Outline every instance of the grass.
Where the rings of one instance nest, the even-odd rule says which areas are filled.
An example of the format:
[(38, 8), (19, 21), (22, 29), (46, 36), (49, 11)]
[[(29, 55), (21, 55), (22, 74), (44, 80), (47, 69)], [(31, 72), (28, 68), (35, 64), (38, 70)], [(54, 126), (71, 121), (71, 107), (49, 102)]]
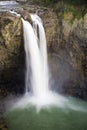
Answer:
[[(6, 113), (6, 118), (9, 130), (87, 130), (87, 112), (75, 111), (68, 108), (62, 108), (52, 107), (48, 109), (41, 109), (39, 113), (36, 112), (36, 108), (33, 106), (29, 107), (31, 108), (19, 109), (14, 109)], [(78, 101), (70, 99), (72, 103), (74, 102), (76, 104), (84, 106), (86, 108), (87, 108), (87, 104), (78, 100)]]

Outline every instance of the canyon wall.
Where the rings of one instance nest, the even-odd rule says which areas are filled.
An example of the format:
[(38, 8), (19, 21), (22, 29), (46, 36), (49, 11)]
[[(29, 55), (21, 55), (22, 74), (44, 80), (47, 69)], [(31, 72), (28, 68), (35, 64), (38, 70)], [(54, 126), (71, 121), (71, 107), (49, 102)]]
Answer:
[[(29, 14), (29, 12), (35, 12), (38, 8), (39, 12), (38, 13), (42, 19), (45, 28), (47, 40), (48, 54), (49, 63), (50, 69), (50, 77), (51, 89), (58, 91), (60, 93), (70, 95), (81, 98), (86, 100), (87, 98), (87, 86), (86, 88), (87, 80), (87, 15), (85, 14), (83, 18), (77, 19), (78, 18), (73, 19), (73, 15), (72, 12), (67, 12), (62, 14), (61, 16), (61, 12), (55, 11), (54, 9), (36, 6), (26, 5), (22, 11), (18, 11), (25, 19), (29, 20), (32, 25), (32, 23)], [(22, 24), (21, 19), (11, 15), (12, 14), (6, 13), (0, 13), (0, 31), (1, 29), (0, 36), (0, 89), (1, 92), (3, 87), (7, 90), (15, 92), (23, 92), (24, 90), (24, 81), (25, 73), (24, 75), (25, 67), (25, 57), (24, 48), (23, 35)]]
[(54, 79), (52, 85), (53, 86), (55, 86), (57, 91), (58, 90), (61, 93), (75, 96), (80, 98), (87, 99), (87, 14), (85, 14), (83, 18), (77, 19), (76, 17), (72, 22), (73, 17), (73, 13), (71, 12), (64, 13), (62, 16), (57, 12), (56, 13), (52, 10), (46, 10), (43, 14), (42, 18), (44, 22), (46, 32), (48, 49), (49, 57), (49, 66), (51, 67), (52, 79)]
[(23, 43), (22, 39), (23, 41), (22, 34), (22, 24), (20, 18), (15, 18), (17, 17), (13, 16), (9, 13), (1, 13), (0, 16), (0, 84), (1, 92), (2, 94), (2, 90), (4, 94), (5, 94), (4, 90), (7, 89), (10, 91), (10, 90), (15, 91), (17, 90), (15, 89), (16, 87), (18, 92), (18, 90), (22, 91), (21, 86), (23, 83), (24, 85), (23, 80), (23, 75), (24, 58)]

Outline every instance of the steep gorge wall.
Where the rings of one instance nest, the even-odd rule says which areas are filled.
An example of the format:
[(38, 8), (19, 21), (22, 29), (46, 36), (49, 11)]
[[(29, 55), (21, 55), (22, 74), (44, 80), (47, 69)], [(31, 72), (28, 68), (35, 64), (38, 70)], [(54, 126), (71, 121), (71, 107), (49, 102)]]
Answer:
[[(2, 12), (4, 13), (0, 13), (0, 95), (2, 94), (6, 94), (6, 90), (11, 91), (14, 93), (18, 93), (18, 92), (22, 93), (24, 92), (24, 88), (25, 70), (25, 56), (24, 47), (23, 36), (23, 32), (21, 18), (14, 15), (8, 12)], [(18, 11), (22, 16), (24, 18), (30, 21), (29, 13), (23, 10), (18, 10)]]
[(73, 14), (70, 12), (64, 13), (62, 17), (61, 17), (59, 13), (52, 10), (47, 10), (43, 13), (42, 18), (44, 22), (46, 32), (48, 49), (49, 55), (49, 62), (51, 69), (52, 77), (54, 80), (53, 87), (56, 87), (56, 91), (57, 90), (61, 93), (63, 93), (71, 95), (85, 99), (87, 99), (87, 15), (85, 14), (83, 18), (78, 19), (76, 18), (72, 21)]
[[(24, 57), (23, 44), (21, 44), (23, 39), (22, 36), (22, 24), (20, 18), (17, 18), (8, 13), (3, 13), (1, 14), (0, 15), (0, 31), (1, 29), (0, 34), (0, 88), (3, 88), (3, 92), (5, 88), (6, 89), (9, 89), (10, 92), (10, 90), (14, 91), (16, 90), (15, 87), (19, 89), (18, 90), (22, 87), (20, 87), (23, 83), (23, 76), (21, 76), (23, 72), (22, 69), (23, 71)], [(20, 91), (22, 91), (21, 89)]]
[[(49, 60), (50, 72), (52, 73), (50, 82), (53, 90), (55, 90), (61, 93), (76, 96), (85, 99), (87, 99), (87, 86), (86, 88), (87, 80), (87, 15), (85, 15), (83, 19), (78, 19), (80, 20), (74, 19), (72, 23), (71, 20), (73, 16), (74, 15), (70, 12), (66, 13), (61, 17), (60, 12), (55, 12), (53, 9), (36, 6), (27, 5), (23, 11), (19, 11), (24, 18), (29, 20), (31, 22), (29, 15), (29, 12), (35, 12), (38, 8), (39, 10), (39, 14), (42, 18), (46, 33), (48, 50), (48, 56)], [(24, 90), (24, 77), (25, 63), (23, 41), (23, 37), (22, 24), (20, 18), (17, 18), (8, 13), (0, 14), (0, 30), (1, 28), (0, 37), (0, 87), (4, 87), (14, 91), (19, 91), (23, 92)]]

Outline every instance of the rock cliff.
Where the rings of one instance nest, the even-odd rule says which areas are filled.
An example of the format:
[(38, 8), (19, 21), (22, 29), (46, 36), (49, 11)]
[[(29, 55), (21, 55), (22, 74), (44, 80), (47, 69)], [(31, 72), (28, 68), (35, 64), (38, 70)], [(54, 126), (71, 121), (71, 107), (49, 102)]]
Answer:
[[(15, 87), (19, 89), (16, 89), (19, 90), (21, 85), (24, 85), (23, 80), (24, 79), (23, 77), (24, 69), (23, 71), (24, 61), (24, 53), (23, 44), (20, 43), (23, 43), (22, 32), (22, 26), (21, 19), (19, 18), (17, 18), (11, 14), (7, 12), (5, 13), (0, 13), (0, 84), (1, 92), (1, 94), (4, 88), (10, 90), (14, 90), (12, 91), (16, 90), (15, 88)], [(22, 91), (21, 89), (20, 91)], [(20, 87), (17, 87), (18, 86)]]
[[(52, 89), (53, 89), (60, 92), (61, 93), (71, 95), (85, 99), (87, 99), (87, 86), (86, 88), (87, 80), (87, 15), (86, 13), (82, 19), (82, 17), (78, 19), (76, 18), (73, 19), (73, 13), (69, 11), (67, 12), (63, 12), (61, 8), (59, 8), (59, 12), (54, 9), (49, 8), (30, 5), (25, 4), (24, 6), (23, 4), (25, 10), (19, 11), (18, 12), (26, 19), (27, 19), (31, 22), (29, 15), (29, 12), (35, 12), (38, 8), (40, 17), (42, 18), (46, 33), (47, 40), (49, 64), (50, 68), (50, 72), (52, 73), (51, 78), (52, 84), (51, 82)], [(25, 63), (23, 41), (23, 35), (21, 19), (15, 17), (8, 13), (0, 14), (0, 28), (1, 32), (0, 33), (0, 87), (6, 87), (10, 90), (23, 92), (24, 88), (24, 72), (25, 66), (24, 68)]]
[[(58, 91), (62, 93), (66, 93), (71, 95), (85, 99), (87, 99), (87, 57), (87, 14), (85, 14), (83, 18), (77, 19), (77, 18), (73, 19), (73, 18), (74, 17), (72, 12), (64, 12), (61, 17), (60, 12), (59, 13), (52, 10), (47, 10), (47, 13), (46, 10), (43, 14), (42, 18), (44, 22), (46, 32), (48, 49), (49, 55), (49, 62), (51, 69), (52, 75), (52, 79), (54, 79), (54, 83), (52, 84), (53, 88), (55, 86)], [(72, 18), (73, 20), (72, 22)]]

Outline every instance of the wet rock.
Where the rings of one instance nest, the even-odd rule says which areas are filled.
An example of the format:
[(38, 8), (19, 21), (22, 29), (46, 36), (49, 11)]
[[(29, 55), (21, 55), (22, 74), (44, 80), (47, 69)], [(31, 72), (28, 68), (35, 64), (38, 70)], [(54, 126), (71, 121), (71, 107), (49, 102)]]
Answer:
[[(47, 40), (48, 52), (50, 56), (49, 61), (50, 66), (52, 75), (55, 80), (52, 86), (54, 87), (56, 86), (56, 90), (60, 91), (60, 93), (67, 94), (79, 97), (85, 99), (87, 99), (87, 86), (86, 88), (87, 80), (87, 13), (83, 18), (77, 19), (75, 18), (72, 22), (72, 20), (74, 16), (71, 12), (67, 12), (62, 15), (63, 9), (62, 10), (60, 6), (59, 8), (59, 12), (55, 12), (54, 9), (42, 7), (34, 5), (30, 5), (26, 4), (21, 6), (25, 9), (23, 10), (17, 10), (18, 14), (19, 12), (23, 18), (31, 22), (31, 19), (28, 12), (33, 13), (37, 10), (39, 10), (38, 13), (42, 19), (43, 20), (43, 24), (45, 28)], [(0, 36), (0, 86), (4, 86), (9, 89), (17, 92), (21, 90), (22, 91), (23, 91), (24, 81), (24, 56), (23, 37), (23, 33), (21, 19), (13, 16), (7, 13), (6, 14), (4, 13), (5, 14), (0, 14), (0, 31), (1, 29)]]
[[(56, 16), (56, 14), (50, 17), (49, 15), (47, 16), (45, 17), (45, 14), (43, 19), (45, 19), (49, 21), (47, 25), (47, 23), (45, 23), (46, 29), (47, 34), (47, 41), (48, 49), (49, 53), (57, 55), (57, 57), (60, 61), (58, 61), (57, 66), (61, 62), (63, 63), (63, 66), (55, 71), (57, 71), (54, 75), (54, 71), (53, 73), (54, 77), (57, 77), (55, 83), (57, 80), (60, 82), (62, 82), (58, 89), (61, 89), (62, 86), (62, 91), (63, 95), (65, 93), (78, 97), (85, 99), (87, 99), (87, 89), (85, 81), (86, 83), (87, 81), (87, 43), (87, 29), (86, 25), (87, 19), (86, 20), (87, 16), (86, 14), (82, 20), (82, 18), (78, 20), (76, 19), (75, 18), (72, 24), (71, 21), (73, 14), (69, 13), (67, 15), (63, 17), (59, 17), (55, 20), (54, 16)], [(62, 74), (62, 80), (58, 80), (59, 75), (60, 74), (57, 74), (62, 72), (62, 68), (64, 72)], [(64, 74), (66, 72), (66, 75), (69, 75), (68, 80)], [(68, 64), (66, 67), (65, 70), (63, 68), (65, 64)], [(52, 23), (53, 20), (52, 17), (54, 18), (54, 22)], [(67, 73), (66, 71), (68, 69), (69, 69), (69, 71)], [(68, 68), (68, 67), (69, 66), (68, 65), (72, 67)], [(53, 67), (50, 64), (51, 68)], [(66, 16), (69, 15), (70, 17)], [(51, 26), (51, 27), (49, 26), (50, 24)], [(48, 39), (52, 39), (50, 40), (48, 40)], [(52, 14), (51, 11), (50, 13)], [(47, 12), (46, 14), (47, 15)]]
[(51, 68), (52, 77), (51, 82), (53, 78), (52, 89), (53, 89), (63, 94), (71, 95), (77, 97), (82, 98), (86, 100), (87, 98), (87, 90), (86, 86), (87, 78), (87, 36), (87, 25), (86, 27), (87, 21), (87, 15), (85, 14), (83, 18), (77, 19), (72, 19), (74, 18), (73, 13), (71, 12), (67, 12), (62, 15), (61, 14), (62, 10), (60, 6), (59, 12), (55, 12), (54, 10), (56, 9), (45, 8), (47, 9), (38, 7), (35, 6), (35, 9), (39, 9), (39, 14), (43, 21), (43, 24), (45, 28), (46, 36), (47, 40), (48, 52), (50, 56), (49, 61), (49, 65)]
[(24, 55), (23, 38), (22, 23), (20, 18), (15, 17), (12, 15), (8, 13), (1, 13), (0, 16), (0, 31), (1, 29), (0, 34), (0, 88), (4, 89), (4, 88), (8, 89), (12, 91), (13, 90), (15, 91), (18, 87), (18, 91), (20, 89), (23, 89), (24, 81), (23, 82), (24, 78)]

